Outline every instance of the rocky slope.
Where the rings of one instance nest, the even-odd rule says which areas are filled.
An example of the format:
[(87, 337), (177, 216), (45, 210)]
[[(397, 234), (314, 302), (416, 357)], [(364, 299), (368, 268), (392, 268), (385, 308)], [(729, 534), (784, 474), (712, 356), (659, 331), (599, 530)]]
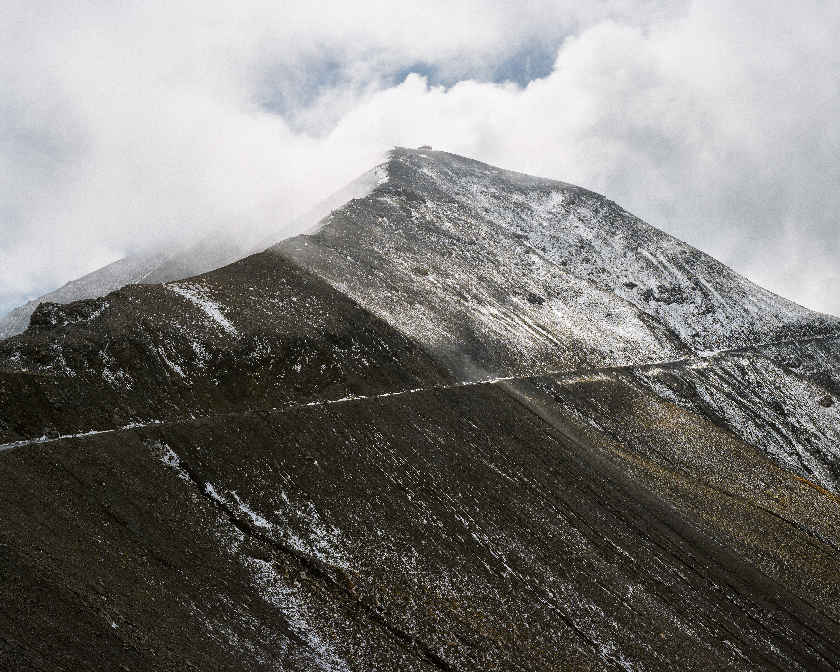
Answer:
[(132, 285), (98, 299), (38, 307), (26, 332), (0, 345), (0, 669), (343, 670), (837, 670), (840, 659), (840, 323), (763, 291), (706, 256), (646, 225), (603, 198), (569, 185), (517, 175), (441, 152), (395, 150), (381, 168), (363, 178), (366, 188), (328, 214), (319, 229), (205, 275), (161, 285)]
[(114, 429), (125, 425), (142, 424), (238, 411), (451, 383), (454, 379), (421, 348), (318, 279), (270, 254), (258, 254), (209, 274), (164, 285), (132, 285), (104, 297), (65, 305), (43, 303), (34, 313), (27, 334), (0, 342), (0, 441), (6, 442)]

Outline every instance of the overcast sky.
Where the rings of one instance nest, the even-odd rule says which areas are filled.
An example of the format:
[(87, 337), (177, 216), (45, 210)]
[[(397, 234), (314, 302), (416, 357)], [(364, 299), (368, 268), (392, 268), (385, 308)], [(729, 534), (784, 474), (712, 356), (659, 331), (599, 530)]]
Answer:
[(707, 251), (758, 283), (810, 307), (840, 315), (840, 47), (840, 4), (834, 0), (785, 2), (600, 0), (337, 2), (102, 0), (0, 0), (0, 314), (65, 282), (168, 236), (196, 237), (215, 229), (273, 231), (371, 166), (389, 147), (426, 144), (512, 169), (578, 184), (602, 193), (645, 220)]

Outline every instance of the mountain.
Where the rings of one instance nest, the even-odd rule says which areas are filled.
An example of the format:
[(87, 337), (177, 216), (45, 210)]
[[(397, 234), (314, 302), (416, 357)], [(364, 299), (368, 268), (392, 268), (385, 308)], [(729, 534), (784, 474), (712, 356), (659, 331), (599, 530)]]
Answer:
[[(632, 341), (658, 359), (683, 347), (694, 351), (729, 348), (784, 339), (828, 333), (837, 323), (762, 289), (701, 252), (648, 225), (601, 196), (567, 184), (525, 176), (441, 152), (396, 152), (389, 165), (389, 180), (370, 197), (334, 213), (328, 224), (310, 239), (282, 243), (278, 249), (310, 266), (368, 307), (381, 304), (390, 284), (412, 287), (413, 308), (433, 314), (436, 327), (455, 310), (480, 332), (489, 329), (506, 341), (518, 336), (533, 344), (550, 341), (552, 336), (535, 334), (517, 323), (526, 316), (545, 326), (550, 332), (592, 334), (594, 329), (616, 330), (615, 349), (627, 348)], [(375, 309), (426, 342), (419, 316), (400, 314), (400, 306)], [(661, 333), (655, 343), (643, 340), (664, 327), (671, 343), (666, 347)], [(609, 336), (605, 331), (596, 338), (602, 348)], [(627, 354), (638, 362), (641, 350)]]
[(394, 149), (385, 162), (310, 217), (309, 231), (213, 271), (161, 284), (133, 284), (95, 299), (38, 305), (25, 332), (0, 342), (0, 663), (3, 669), (401, 670), (837, 670), (840, 657), (840, 319), (808, 311), (747, 281), (715, 260), (644, 223), (601, 196), (571, 185), (512, 173), (442, 151)]

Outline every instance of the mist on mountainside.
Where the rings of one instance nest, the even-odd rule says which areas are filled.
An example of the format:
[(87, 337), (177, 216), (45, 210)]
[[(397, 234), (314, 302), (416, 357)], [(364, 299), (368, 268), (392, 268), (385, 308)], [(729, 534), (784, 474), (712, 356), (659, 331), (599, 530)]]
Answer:
[(71, 8), (12, 1), (5, 3), (0, 58), (0, 313), (116, 260), (174, 238), (190, 245), (217, 228), (268, 231), (296, 216), (372, 165), (372, 156), (388, 147), (430, 145), (522, 172), (564, 180), (608, 196), (648, 222), (711, 255), (768, 289), (815, 309), (839, 314), (837, 229), (840, 96), (838, 92), (840, 5), (813, 0), (768, 6), (712, 0), (624, 0), (502, 3), (441, 3), (430, 0), (384, 8), (362, 0), (284, 7), (263, 0), (250, 0), (209, 10), (199, 3), (171, 4), (151, 0), (133, 12), (114, 13), (93, 2)]
[(363, 197), (372, 191), (382, 177), (382, 170), (375, 167), (359, 176), (303, 214), (284, 225), (262, 228), (230, 226), (212, 232), (193, 244), (174, 239), (141, 251), (107, 265), (15, 308), (0, 318), (0, 340), (22, 332), (29, 326), (29, 318), (40, 303), (50, 302), (63, 304), (78, 300), (99, 297), (129, 284), (141, 283), (147, 284), (171, 281), (210, 271), (262, 250), (288, 237), (313, 231), (325, 216), (351, 199)]

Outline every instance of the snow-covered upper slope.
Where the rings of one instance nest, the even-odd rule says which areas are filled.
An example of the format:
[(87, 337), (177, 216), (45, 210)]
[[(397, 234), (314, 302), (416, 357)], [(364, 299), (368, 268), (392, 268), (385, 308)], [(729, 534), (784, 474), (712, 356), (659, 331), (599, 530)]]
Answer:
[(352, 201), (331, 213), (316, 234), (280, 243), (275, 250), (314, 271), (398, 328), (440, 353), (449, 350), (449, 365), (463, 357), (462, 374), (490, 360), (496, 373), (536, 373), (553, 368), (610, 365), (672, 359), (691, 352), (730, 348), (791, 338), (840, 333), (840, 320), (806, 309), (761, 288), (700, 251), (648, 225), (605, 198), (572, 185), (506, 171), (449, 153), (397, 148), (391, 152), (382, 182), (369, 196)]
[(568, 272), (523, 243), (521, 239), (463, 200), (453, 198), (411, 165), (414, 156), (424, 159), (424, 154), (395, 149), (387, 165), (385, 177), (369, 196), (351, 201), (328, 216), (316, 234), (286, 240), (272, 249), (315, 273), (371, 311), (438, 355), (456, 374), (467, 380), (496, 375), (536, 375), (550, 371), (618, 365), (680, 358), (690, 352), (672, 332), (630, 303)]
[(838, 327), (839, 319), (819, 315), (758, 286), (711, 257), (640, 220), (603, 196), (565, 183), (525, 176), (445, 152), (395, 151), (391, 170), (413, 183), (418, 191), (433, 191), (453, 199), (512, 234), (554, 264), (634, 304), (678, 333), (683, 340), (697, 349), (714, 349), (774, 340), (791, 335), (812, 335), (822, 327)]

